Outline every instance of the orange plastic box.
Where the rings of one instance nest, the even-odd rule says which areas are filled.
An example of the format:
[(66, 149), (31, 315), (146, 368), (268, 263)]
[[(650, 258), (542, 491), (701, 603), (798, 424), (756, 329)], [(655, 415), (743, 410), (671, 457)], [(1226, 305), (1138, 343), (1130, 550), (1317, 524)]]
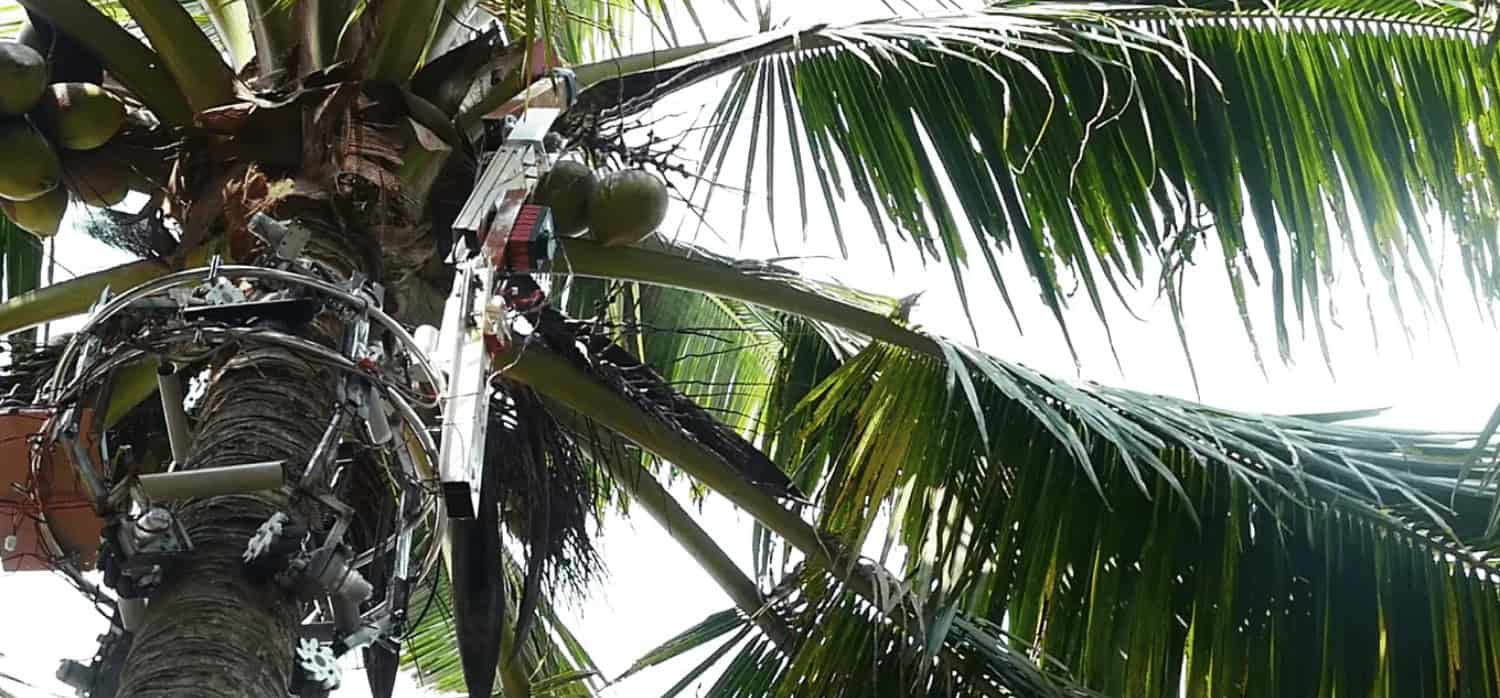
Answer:
[[(81, 569), (91, 569), (96, 561), (103, 522), (90, 506), (86, 489), (77, 477), (71, 453), (58, 445), (44, 452), (36, 481), (32, 482), (31, 463), (33, 444), (38, 442), (43, 427), (54, 411), (43, 408), (14, 408), (0, 411), (0, 567), (7, 571), (45, 570), (55, 551), (45, 537), (48, 532), (64, 554), (74, 556)], [(91, 435), (92, 410), (84, 410), (81, 422), (83, 435)], [(35, 497), (27, 496), (26, 491), (34, 491)]]

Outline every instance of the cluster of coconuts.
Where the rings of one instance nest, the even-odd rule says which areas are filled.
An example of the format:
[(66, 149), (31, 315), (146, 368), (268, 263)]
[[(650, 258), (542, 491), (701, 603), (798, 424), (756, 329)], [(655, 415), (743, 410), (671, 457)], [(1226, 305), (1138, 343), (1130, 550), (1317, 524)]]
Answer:
[(92, 206), (111, 206), (122, 201), (130, 189), (128, 171), (92, 152), (118, 134), (126, 119), (125, 103), (97, 83), (74, 81), (52, 82), (53, 71), (41, 50), (28, 44), (24, 33), (20, 41), (0, 40), (0, 211), (19, 227), (42, 238), (57, 234), (71, 194), (80, 202)]
[(550, 208), (555, 228), (560, 235), (571, 236), (588, 230), (591, 236), (605, 246), (623, 246), (637, 243), (652, 235), (665, 219), (669, 203), (668, 191), (664, 182), (653, 174), (637, 169), (614, 171), (598, 176), (587, 166), (576, 161), (560, 160), (542, 177), (533, 193), (533, 203)]

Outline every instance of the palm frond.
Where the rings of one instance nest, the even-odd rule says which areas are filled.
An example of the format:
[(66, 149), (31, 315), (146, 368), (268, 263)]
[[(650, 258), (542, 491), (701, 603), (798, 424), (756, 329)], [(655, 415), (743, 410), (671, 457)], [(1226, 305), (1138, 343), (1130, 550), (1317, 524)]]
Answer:
[[(817, 485), (817, 472), (802, 468), (793, 455), (797, 435), (781, 428), (803, 397), (863, 346), (864, 339), (838, 326), (729, 298), (662, 286), (561, 275), (554, 280), (553, 296), (567, 315), (580, 318), (609, 333), (616, 344), (632, 353), (720, 422), (752, 441), (785, 471), (804, 493)], [(625, 263), (630, 269), (663, 269), (665, 261), (676, 259), (706, 265), (720, 278), (738, 274), (835, 299), (843, 299), (856, 308), (889, 312), (892, 300), (808, 279), (777, 265), (728, 258), (686, 245), (662, 245), (659, 251), (649, 253), (652, 264)], [(654, 467), (654, 457), (612, 438), (612, 434), (580, 416), (574, 436), (596, 460), (627, 461), (644, 458)], [(753, 538), (756, 577), (767, 586), (776, 582), (791, 556), (780, 539), (756, 523)], [(573, 269), (581, 271), (592, 256), (580, 254), (569, 260)], [(568, 249), (576, 254), (590, 248), (572, 243)], [(695, 484), (693, 492), (702, 497), (707, 489)]]
[(579, 448), (603, 471), (608, 472), (615, 485), (629, 496), (631, 502), (647, 512), (655, 521), (709, 576), (722, 591), (779, 647), (790, 647), (793, 641), (789, 630), (777, 615), (763, 612), (768, 604), (760, 589), (739, 567), (723, 548), (676, 500), (649, 469), (641, 465), (638, 458), (620, 457), (618, 451), (598, 448), (603, 444), (596, 436), (597, 426), (575, 410), (563, 405), (550, 405), (549, 409), (559, 421), (570, 425)]
[(17, 3), (8, 3), (0, 4), (0, 35), (9, 38), (15, 37), (27, 21), (27, 16), (24, 8)]
[(672, 696), (691, 686), (716, 664), (720, 670), (714, 683), (696, 695), (743, 698), (799, 695), (856, 696), (1016, 696), (1031, 698), (1092, 695), (1056, 667), (1041, 671), (995, 626), (958, 617), (941, 610), (926, 634), (912, 634), (882, 623), (883, 611), (874, 604), (848, 591), (828, 575), (799, 570), (785, 581), (780, 590), (781, 601), (772, 611), (789, 618), (801, 640), (792, 648), (782, 649), (753, 632), (744, 618), (730, 610), (714, 614), (641, 657), (620, 679), (716, 642), (733, 632), (708, 658), (696, 666), (664, 695)]
[(542, 595), (566, 591), (580, 592), (601, 565), (591, 544), (589, 530), (596, 516), (598, 480), (562, 427), (547, 411), (538, 394), (523, 386), (507, 385), (491, 405), (490, 427), (486, 433), (486, 458), (496, 461), (493, 476), (504, 524), (524, 546), (525, 574), (514, 616), (516, 636), (527, 637)]
[(612, 680), (612, 683), (622, 681), (642, 671), (662, 664), (715, 641), (731, 633), (748, 629), (743, 617), (733, 608), (711, 614), (696, 624), (682, 631), (646, 653), (638, 659), (619, 676)]
[(252, 60), (255, 52), (248, 10), (243, 0), (198, 0), (197, 5), (202, 11), (202, 17), (195, 13), (193, 18), (201, 23), (205, 21), (210, 30), (205, 32), (228, 57), (231, 71), (236, 72)]
[[(1077, 388), (943, 340), (942, 358), (877, 343), (843, 364), (804, 398), (788, 430), (794, 462), (815, 473), (819, 534), (743, 482), (723, 455), (694, 441), (619, 387), (589, 376), (581, 365), (538, 346), (501, 357), (513, 377), (559, 398), (689, 470), (792, 542), (799, 552), (842, 571), (864, 602), (875, 602), (889, 586), (894, 604), (880, 609), (913, 638), (924, 612), (948, 608), (968, 621), (1008, 628), (1012, 651), (1056, 658), (1087, 686), (1112, 694), (1147, 695), (1183, 680), (1225, 693), (1265, 679), (1300, 696), (1375, 691), (1373, 665), (1391, 686), (1423, 683), (1469, 695), (1489, 684), (1488, 674), (1442, 672), (1454, 666), (1494, 668), (1497, 626), (1485, 620), (1500, 600), (1491, 575), (1496, 561), (1469, 545), (1483, 534), (1495, 487), (1460, 477), (1473, 437), (1364, 429), (1318, 420), (1240, 415), (1182, 401), (1096, 387)], [(857, 574), (843, 568), (884, 518), (898, 579), (884, 585), (878, 565)], [(1400, 622), (1410, 638), (1344, 651), (1381, 633), (1344, 636), (1347, 627), (1392, 628)], [(1153, 678), (1122, 686), (1121, 658)], [(1461, 609), (1481, 609), (1457, 627), (1449, 617)], [(958, 649), (938, 639), (927, 644), (952, 658)], [(1451, 630), (1463, 641), (1422, 644)], [(1392, 577), (1385, 565), (1411, 570), (1411, 581)]]
[[(781, 497), (797, 497), (797, 492), (784, 473), (741, 434), (726, 426), (704, 407), (626, 349), (615, 343), (610, 335), (592, 324), (573, 320), (549, 305), (538, 305), (523, 313), (534, 331), (530, 339), (546, 347), (618, 395), (630, 400), (664, 427), (687, 436), (731, 464), (751, 483)], [(528, 276), (507, 279), (505, 291), (508, 297), (529, 297), (539, 293), (540, 289)]]
[[(1321, 324), (1330, 311), (1324, 291), (1340, 265), (1348, 264), (1371, 284), (1384, 284), (1398, 312), (1413, 303), (1440, 311), (1437, 249), (1441, 231), (1453, 231), (1472, 290), (1480, 298), (1496, 297), (1494, 144), (1499, 133), (1486, 105), (1493, 101), (1497, 66), (1484, 44), (1487, 26), (1463, 3), (1306, 0), (1269, 5), (1219, 2), (1120, 6), (1084, 3), (1005, 3), (984, 13), (817, 28), (795, 33), (799, 43), (745, 67), (731, 81), (713, 119), (701, 161), (706, 166), (731, 153), (748, 160), (746, 184), (762, 166), (773, 181), (774, 144), (790, 148), (800, 191), (821, 189), (839, 247), (849, 247), (837, 211), (844, 196), (858, 197), (870, 215), (876, 240), (889, 250), (913, 248), (919, 261), (949, 264), (962, 291), (964, 270), (981, 258), (1005, 299), (1016, 289), (999, 275), (998, 255), (1020, 253), (1047, 304), (1060, 323), (1070, 278), (1104, 321), (1105, 296), (1157, 274), (1180, 322), (1176, 274), (1193, 253), (1219, 255), (1254, 343), (1246, 298), (1256, 284), (1269, 291), (1279, 349), (1284, 356), (1294, 327)], [(708, 57), (672, 65), (677, 74), (724, 59)]]
[(1500, 666), (1495, 610), (1500, 609), (1500, 562), (1480, 544), (1496, 488), (1461, 476), (1473, 437), (1363, 428), (1301, 418), (1243, 415), (1172, 399), (1101, 387), (1077, 388), (951, 343), (947, 362), (876, 344), (849, 362), (803, 401), (799, 459), (822, 464), (818, 524), (854, 546), (880, 527), (919, 603), (1005, 628), (1039, 660), (1046, 655), (1068, 667), (1083, 684), (1108, 696), (1158, 696), (1186, 681), (1189, 695), (1486, 695)]
[(33, 290), (41, 286), (41, 272), (44, 253), (42, 244), (34, 237), (0, 215), (0, 264), (4, 271), (4, 288), (6, 300), (14, 298)]
[(220, 48), (216, 47), (195, 18), (183, 7), (173, 2), (143, 2), (139, 0), (120, 0), (132, 19), (150, 41), (153, 49), (158, 53), (195, 112), (221, 105), (233, 99), (235, 81), (232, 69), (221, 57)]
[(156, 68), (164, 64), (161, 57), (118, 23), (125, 15), (112, 13), (118, 8), (105, 8), (110, 14), (84, 0), (22, 0), (19, 5), (43, 17), (64, 33), (93, 53), (113, 76), (165, 123), (178, 126), (188, 122), (191, 114), (189, 103), (176, 79), (170, 72)]
[[(42, 269), (44, 258), (43, 245), (34, 237), (0, 214), (0, 268), (3, 272), (4, 293), (6, 302), (38, 289), (42, 284)], [(10, 355), (9, 369), (14, 369), (21, 361), (16, 352), (25, 350), (28, 354), (35, 337), (35, 332), (29, 331), (10, 335), (4, 348)], [(17, 383), (22, 394), (26, 394), (35, 387), (28, 385), (36, 381), (35, 376), (30, 376)], [(25, 373), (8, 370), (7, 374), (25, 375)]]
[(566, 63), (573, 64), (612, 57), (642, 44), (654, 46), (676, 46), (693, 39), (708, 40), (708, 29), (699, 15), (699, 7), (706, 5), (726, 5), (739, 14), (738, 0), (695, 0), (665, 0), (635, 0), (628, 2), (613, 0), (549, 0), (532, 5), (511, 0), (481, 0), (480, 6), (506, 24), (511, 36), (548, 37), (548, 44)]
[[(837, 325), (719, 295), (711, 295), (668, 286), (560, 275), (554, 279), (553, 295), (566, 315), (583, 320), (656, 372), (662, 379), (722, 423), (774, 456), (777, 427), (799, 399), (847, 357), (858, 351), (864, 340), (854, 333)], [(679, 262), (723, 280), (750, 279), (784, 294), (803, 293), (822, 302), (866, 311), (890, 312), (891, 300), (802, 277), (791, 270), (771, 264), (726, 258), (692, 246), (659, 244), (656, 251), (630, 250), (622, 268), (663, 270)], [(567, 241), (568, 269), (580, 273), (598, 273), (593, 261), (602, 256), (595, 245)]]
[[(1340, 425), (1358, 414), (1270, 417), (1236, 414), (1181, 401), (1098, 387), (1077, 388), (947, 341), (935, 340), (940, 349), (926, 354), (878, 343), (851, 357), (832, 353), (823, 377), (809, 390), (778, 371), (768, 394), (795, 392), (800, 402), (758, 440), (816, 501), (820, 527), (856, 550), (870, 533), (885, 530), (887, 549), (920, 607), (943, 610), (973, 626), (1006, 626), (1016, 637), (1011, 649), (1056, 658), (1089, 686), (1112, 695), (1151, 695), (1183, 678), (1224, 691), (1243, 692), (1245, 676), (1276, 677), (1273, 689), (1317, 695), (1321, 678), (1364, 692), (1371, 662), (1381, 667), (1384, 685), (1409, 688), (1450, 664), (1496, 666), (1485, 648), (1498, 629), (1482, 619), (1496, 606), (1495, 561), (1468, 545), (1481, 544), (1495, 488), (1463, 474), (1473, 436), (1389, 431)], [(1486, 608), (1460, 630), (1466, 638), (1423, 655), (1389, 640), (1386, 649), (1350, 656), (1338, 647), (1377, 635), (1346, 636), (1341, 624), (1411, 628), (1412, 638), (1445, 633), (1447, 608)], [(1470, 675), (1453, 674), (1435, 687), (1469, 692), (1486, 684)], [(1121, 655), (1154, 678), (1122, 688)], [(1281, 633), (1336, 638), (1310, 645), (1289, 642)], [(1424, 613), (1383, 610), (1427, 607), (1430, 594), (1441, 600)], [(1413, 578), (1393, 577), (1386, 569), (1400, 562)], [(1237, 571), (1253, 563), (1257, 576), (1249, 582)], [(1394, 657), (1433, 657), (1398, 667)]]
[[(585, 648), (557, 614), (550, 598), (544, 596), (537, 603), (536, 621), (527, 633), (514, 661), (530, 679), (534, 694), (570, 698), (591, 698), (602, 683), (597, 667)], [(446, 574), (435, 576), (433, 583), (414, 592), (409, 607), (412, 619), (403, 648), (403, 662), (426, 685), (436, 690), (463, 692), (466, 688), (460, 660), (451, 609), (448, 600), (451, 596), (449, 581)], [(511, 610), (519, 604), (519, 591), (524, 584), (525, 570), (509, 552), (502, 550), (506, 589), (511, 593), (509, 600)]]

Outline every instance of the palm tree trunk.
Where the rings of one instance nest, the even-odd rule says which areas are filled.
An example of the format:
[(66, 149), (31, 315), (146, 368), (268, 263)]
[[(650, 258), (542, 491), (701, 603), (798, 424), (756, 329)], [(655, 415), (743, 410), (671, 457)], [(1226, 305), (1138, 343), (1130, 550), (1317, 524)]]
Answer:
[[(197, 234), (221, 229), (231, 255), (242, 255), (257, 244), (244, 228), (253, 213), (264, 212), (276, 219), (294, 219), (314, 232), (303, 253), (347, 274), (360, 271), (389, 285), (389, 306), (408, 321), (431, 322), (429, 294), (415, 273), (435, 254), (426, 222), (427, 189), (408, 185), (399, 172), (409, 136), (404, 119), (390, 119), (389, 95), (371, 87), (363, 102), (352, 98), (362, 90), (307, 93), (301, 106), (304, 128), (289, 139), (301, 157), (250, 167), (233, 160), (206, 164), (193, 180), (207, 183), (187, 196), (191, 219), (204, 207)], [(210, 698), (285, 697), (293, 671), (294, 649), (306, 604), (275, 583), (257, 584), (243, 574), (241, 556), (250, 537), (267, 518), (288, 506), (284, 494), (262, 493), (208, 498), (182, 503), (176, 512), (195, 546), (191, 557), (166, 573), (134, 635), (121, 677), (119, 695), (128, 698), (189, 695)], [(187, 468), (200, 468), (284, 460), (288, 478), (299, 478), (334, 409), (337, 377), (333, 370), (281, 349), (242, 348), (218, 368), (204, 401)], [(330, 347), (343, 329), (336, 315), (327, 312), (303, 334)], [(370, 99), (386, 105), (386, 111), (372, 107)], [(371, 513), (355, 511), (355, 523)], [(245, 131), (272, 129), (262, 123)]]
[[(179, 567), (168, 571), (149, 603), (147, 614), (135, 635), (123, 672), (120, 695), (132, 698), (152, 696), (255, 697), (285, 696), (291, 675), (293, 651), (301, 615), (300, 605), (289, 592), (274, 584), (254, 585), (241, 571), (241, 552), (258, 525), (284, 505), (284, 498), (268, 494), (213, 497), (187, 502), (176, 511), (192, 540), (195, 553)], [(305, 463), (332, 411), (335, 377), (327, 370), (279, 350), (248, 350), (231, 358), (217, 375), (205, 399), (201, 427), (191, 452), (190, 467), (211, 467), (285, 458), (293, 474), (297, 463)]]

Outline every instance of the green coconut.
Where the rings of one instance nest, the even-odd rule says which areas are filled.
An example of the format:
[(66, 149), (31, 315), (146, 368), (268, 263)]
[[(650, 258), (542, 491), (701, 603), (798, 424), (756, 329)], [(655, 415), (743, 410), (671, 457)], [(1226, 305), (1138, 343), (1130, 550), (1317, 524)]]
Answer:
[(118, 160), (103, 156), (98, 152), (81, 152), (67, 151), (62, 154), (62, 163), (64, 175), (64, 184), (77, 200), (86, 205), (96, 207), (109, 207), (122, 202), (132, 188), (133, 173)]
[(23, 19), (20, 30), (15, 37), (16, 41), (29, 47), (45, 57), (47, 50), (47, 40), (33, 23), (28, 19)]
[(58, 232), (69, 202), (68, 191), (60, 186), (41, 196), (27, 201), (14, 201), (0, 200), (0, 211), (15, 224), (21, 228), (39, 237), (50, 237)]
[(558, 161), (539, 182), (533, 194), (533, 203), (548, 207), (551, 211), (554, 227), (560, 235), (573, 235), (585, 230), (589, 221), (588, 211), (591, 196), (598, 182), (591, 169), (584, 164), (574, 161)]
[(16, 115), (25, 113), (34, 107), (46, 87), (49, 73), (44, 57), (34, 49), (18, 41), (0, 40), (0, 113)]
[(590, 198), (588, 210), (591, 235), (605, 246), (623, 246), (637, 243), (654, 233), (666, 217), (669, 201), (666, 185), (660, 178), (641, 170), (624, 170), (607, 174), (599, 181)]
[(7, 119), (0, 118), (0, 198), (16, 201), (24, 201), (36, 198), (53, 190), (61, 180), (61, 167), (57, 153), (43, 135), (24, 120), (15, 118)]
[(52, 25), (36, 15), (29, 13), (15, 39), (42, 54), (48, 65), (51, 82), (83, 82), (100, 83), (103, 79), (103, 68), (96, 56), (67, 35), (59, 32)]
[(126, 107), (118, 98), (98, 85), (87, 83), (58, 83), (50, 85), (40, 101), (38, 113), (42, 125), (62, 147), (74, 150), (89, 150), (103, 145), (119, 131), (126, 118)]

